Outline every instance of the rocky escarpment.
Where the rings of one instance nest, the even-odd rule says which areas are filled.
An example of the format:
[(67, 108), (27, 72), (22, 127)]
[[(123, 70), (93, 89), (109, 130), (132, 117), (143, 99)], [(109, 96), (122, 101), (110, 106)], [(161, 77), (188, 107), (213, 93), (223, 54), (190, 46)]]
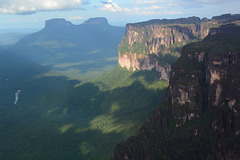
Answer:
[(122, 40), (119, 46), (119, 65), (133, 71), (138, 70), (151, 70), (155, 68), (161, 75), (160, 79), (168, 80), (168, 76), (171, 71), (171, 65), (176, 59), (180, 57), (181, 47), (191, 42), (200, 40), (207, 36), (210, 28), (220, 26), (220, 25), (233, 22), (236, 23), (240, 20), (240, 15), (234, 15), (228, 14), (226, 15), (218, 16), (214, 17), (210, 20), (206, 18), (201, 19), (197, 17), (193, 17), (176, 19), (168, 20), (169, 19), (157, 20), (150, 20), (150, 21), (132, 24), (127, 24), (126, 29), (125, 35)]
[(114, 153), (113, 160), (142, 160), (165, 159), (211, 159), (222, 160), (239, 159), (240, 155), (240, 85), (240, 27), (233, 25), (226, 25), (215, 29), (211, 29), (208, 36), (202, 41), (190, 44), (186, 46), (182, 49), (181, 57), (173, 65), (168, 87), (165, 99), (162, 103), (152, 114), (141, 128), (137, 136), (129, 138), (127, 142), (117, 145)]

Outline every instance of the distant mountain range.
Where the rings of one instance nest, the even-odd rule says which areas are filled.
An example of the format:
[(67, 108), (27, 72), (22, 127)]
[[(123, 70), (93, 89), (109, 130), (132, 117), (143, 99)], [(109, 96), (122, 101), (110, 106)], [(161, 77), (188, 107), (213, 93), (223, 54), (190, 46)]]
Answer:
[[(239, 125), (240, 119), (239, 100), (239, 50), (240, 42), (239, 38), (240, 28), (234, 25), (224, 25), (233, 21), (236, 25), (240, 24), (239, 15), (227, 15), (215, 17), (211, 20), (194, 17), (172, 20), (151, 20), (147, 22), (127, 25), (124, 37), (125, 27), (116, 27), (109, 25), (106, 18), (92, 18), (77, 26), (64, 19), (55, 19), (47, 20), (44, 28), (38, 32), (29, 35), (23, 38), (6, 52), (0, 51), (0, 160), (15, 159), (19, 160), (23, 159), (46, 160), (50, 159), (67, 160), (105, 160), (111, 157), (115, 160), (194, 159), (239, 159), (239, 141), (240, 130)], [(118, 52), (122, 62), (117, 65)], [(184, 46), (193, 41), (197, 42)], [(16, 92), (18, 97), (16, 105)], [(169, 73), (171, 78), (168, 82)], [(197, 24), (201, 21), (201, 25)], [(164, 65), (167, 61), (168, 65)]]
[(20, 33), (14, 32), (9, 32), (7, 33), (0, 33), (0, 47), (2, 48), (6, 48), (6, 49), (10, 47), (16, 43), (21, 39), (29, 33), (24, 33), (18, 32)]
[[(118, 45), (124, 33), (124, 28), (110, 26), (105, 18), (92, 18), (80, 25), (74, 25), (63, 19), (54, 19), (46, 21), (46, 26), (43, 30), (25, 37), (19, 41), (16, 45), (9, 49), (9, 52), (0, 53), (0, 143), (0, 159), (15, 159), (19, 160), (23, 159), (46, 160), (52, 159), (65, 160), (75, 160), (79, 159), (92, 160), (100, 159), (105, 160), (112, 156), (114, 145), (136, 133), (138, 129), (149, 113), (160, 102), (167, 85), (167, 81), (159, 81), (153, 72), (144, 72), (134, 73), (116, 66), (117, 62), (117, 57)], [(93, 80), (89, 80), (99, 75), (99, 71), (104, 72), (109, 70), (113, 70)], [(19, 100), (15, 103), (17, 94)]]
[(117, 27), (109, 25), (107, 19), (102, 17), (98, 17), (96, 18), (91, 18), (79, 25), (75, 25), (70, 22), (60, 18), (46, 20), (44, 28), (38, 32), (28, 35), (23, 38), (9, 49), (8, 52), (14, 56), (19, 56), (31, 62), (49, 67), (51, 73), (46, 73), (49, 75), (62, 75), (72, 79), (83, 80), (88, 80), (96, 77), (107, 71), (113, 69), (117, 64), (118, 46), (125, 32), (125, 27)]
[(37, 32), (27, 36), (22, 39), (8, 51), (19, 54), (33, 61), (40, 63), (51, 63), (70, 62), (83, 61), (103, 58), (116, 57), (117, 55), (117, 49), (125, 30), (124, 27), (116, 27), (109, 25), (107, 19), (99, 17), (100, 18), (92, 18), (79, 25), (75, 25), (70, 22), (63, 19), (55, 19), (47, 20), (45, 24), (45, 28)]

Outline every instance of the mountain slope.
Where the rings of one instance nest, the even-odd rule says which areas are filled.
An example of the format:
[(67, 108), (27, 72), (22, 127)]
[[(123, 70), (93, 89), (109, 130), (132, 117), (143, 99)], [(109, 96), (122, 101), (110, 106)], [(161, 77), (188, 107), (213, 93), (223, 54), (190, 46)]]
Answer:
[(23, 55), (36, 61), (43, 60), (39, 62), (45, 61), (43, 62), (52, 60), (53, 62), (64, 61), (76, 61), (76, 59), (85, 60), (110, 57), (115, 57), (117, 52), (114, 52), (124, 33), (124, 27), (116, 27), (109, 25), (105, 18), (94, 18), (90, 21), (98, 21), (100, 19), (106, 20), (100, 23), (87, 23), (87, 21), (82, 24), (78, 25), (74, 25), (70, 22), (63, 19), (52, 19), (46, 21), (45, 28), (38, 32), (30, 35), (26, 37), (21, 40), (13, 47), (11, 51), (15, 51), (19, 54)]
[[(117, 66), (112, 70), (93, 80), (85, 82), (70, 79), (64, 76), (59, 75), (51, 76), (44, 76), (44, 73), (48, 73), (51, 68), (37, 64), (18, 55), (12, 56), (12, 53), (0, 53), (0, 120), (0, 159), (35, 160), (49, 159), (68, 160), (68, 159), (75, 160), (83, 159), (88, 160), (104, 159), (109, 159), (113, 153), (114, 146), (120, 142), (125, 140), (132, 135), (136, 135), (139, 128), (156, 105), (160, 103), (163, 98), (167, 85), (167, 81), (159, 81), (158, 74), (154, 72), (131, 72)], [(15, 93), (20, 90), (18, 102), (14, 105)]]
[[(0, 102), (0, 132), (0, 159), (37, 159), (57, 159), (66, 160), (70, 158), (71, 160), (84, 159), (92, 160), (101, 159), (108, 159), (112, 155), (114, 146), (118, 143), (125, 140), (130, 136), (135, 134), (150, 112), (162, 100), (167, 84), (165, 81), (161, 82), (155, 77), (150, 78), (147, 73), (148, 80), (145, 77), (145, 73), (133, 73), (117, 67), (113, 71), (109, 72), (94, 80), (80, 84), (79, 81), (73, 81), (61, 76), (49, 77), (37, 77), (37, 75), (46, 72), (47, 68), (33, 64), (27, 61), (23, 61), (18, 57), (14, 59), (10, 57), (11, 62), (6, 55), (1, 61), (0, 65), (4, 72), (1, 72), (0, 77), (3, 83), (1, 83)], [(21, 88), (18, 103), (14, 105), (14, 93)], [(12, 67), (4, 68), (10, 63)], [(2, 63), (6, 60), (6, 64)]]
[(162, 103), (152, 114), (141, 128), (139, 132), (138, 136), (129, 138), (127, 142), (117, 145), (113, 157), (114, 160), (127, 160), (180, 159), (239, 159), (240, 129), (240, 112), (239, 108), (240, 96), (239, 87), (240, 83), (239, 78), (240, 56), (240, 26), (226, 25), (219, 28), (211, 29), (209, 34), (203, 41), (187, 45), (182, 50), (181, 57), (173, 65), (168, 87), (165, 99)]
[(107, 71), (113, 69), (117, 63), (117, 48), (125, 31), (124, 27), (117, 27), (109, 25), (107, 19), (99, 17), (101, 18), (92, 18), (79, 25), (74, 25), (70, 22), (63, 19), (55, 19), (47, 20), (45, 24), (45, 28), (35, 33), (29, 35), (20, 40), (19, 42), (9, 49), (9, 53), (19, 55), (35, 63), (49, 67), (52, 70), (44, 74), (51, 76), (60, 75), (68, 77), (68, 78), (82, 81), (88, 80), (96, 77)]
[[(47, 159), (70, 160), (86, 159), (90, 160), (103, 159), (109, 159), (113, 152), (113, 149), (116, 144), (127, 139), (130, 135), (135, 135), (140, 126), (145, 120), (149, 113), (162, 99), (167, 85), (167, 81), (159, 81), (154, 72), (149, 73), (141, 72), (130, 72), (115, 65), (118, 60), (110, 57), (112, 53), (108, 50), (104, 55), (97, 55), (101, 52), (84, 53), (78, 56), (72, 56), (76, 53), (74, 51), (65, 46), (65, 44), (78, 42), (78, 38), (84, 40), (89, 37), (90, 41), (83, 41), (84, 45), (87, 44), (97, 45), (103, 48), (108, 46), (114, 48), (113, 43), (108, 43), (112, 37), (116, 39), (115, 35), (108, 36), (107, 32), (114, 30), (107, 24), (105, 19), (99, 18), (97, 19), (91, 19), (80, 26), (74, 26), (70, 23), (60, 19), (47, 21), (45, 29), (37, 33), (30, 35), (22, 40), (8, 52), (0, 53), (0, 122), (0, 159), (37, 160)], [(77, 76), (90, 71), (86, 68), (98, 69), (113, 61), (115, 62), (113, 70), (94, 80), (82, 82), (82, 76), (80, 81)], [(73, 66), (78, 72), (74, 72), (69, 75), (52, 72), (57, 69), (63, 71), (67, 69), (72, 71)], [(66, 51), (68, 57), (54, 59), (58, 50)], [(76, 28), (76, 32), (82, 32), (81, 37), (77, 37), (69, 32), (72, 28)], [(15, 94), (19, 89), (21, 91), (18, 96), (18, 102), (14, 105)], [(88, 56), (83, 59), (79, 58), (85, 54)], [(61, 41), (64, 45), (55, 45)], [(89, 46), (91, 51), (95, 46)], [(83, 45), (79, 41), (79, 46)], [(113, 54), (117, 55), (117, 51)], [(144, 93), (148, 93), (147, 97)], [(106, 33), (103, 38), (103, 33)]]

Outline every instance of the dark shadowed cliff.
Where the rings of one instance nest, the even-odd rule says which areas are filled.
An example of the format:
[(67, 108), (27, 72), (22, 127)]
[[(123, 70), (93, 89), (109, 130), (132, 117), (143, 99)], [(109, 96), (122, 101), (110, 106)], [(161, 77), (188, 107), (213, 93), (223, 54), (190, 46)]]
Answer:
[(182, 48), (181, 56), (173, 65), (168, 87), (165, 99), (160, 106), (156, 108), (145, 124), (141, 128), (137, 137), (130, 137), (127, 142), (117, 145), (113, 156), (113, 160), (144, 160), (177, 159), (207, 159), (226, 160), (239, 159), (240, 155), (240, 75), (240, 27), (233, 25), (225, 25), (211, 30), (205, 39), (200, 42), (192, 43)]

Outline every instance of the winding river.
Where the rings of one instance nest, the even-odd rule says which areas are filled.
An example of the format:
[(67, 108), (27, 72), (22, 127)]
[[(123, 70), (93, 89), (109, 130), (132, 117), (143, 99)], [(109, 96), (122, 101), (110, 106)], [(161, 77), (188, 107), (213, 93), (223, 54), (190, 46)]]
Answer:
[(20, 94), (21, 90), (17, 90), (15, 93), (15, 99), (14, 104), (17, 104), (19, 97), (18, 99), (19, 92)]

